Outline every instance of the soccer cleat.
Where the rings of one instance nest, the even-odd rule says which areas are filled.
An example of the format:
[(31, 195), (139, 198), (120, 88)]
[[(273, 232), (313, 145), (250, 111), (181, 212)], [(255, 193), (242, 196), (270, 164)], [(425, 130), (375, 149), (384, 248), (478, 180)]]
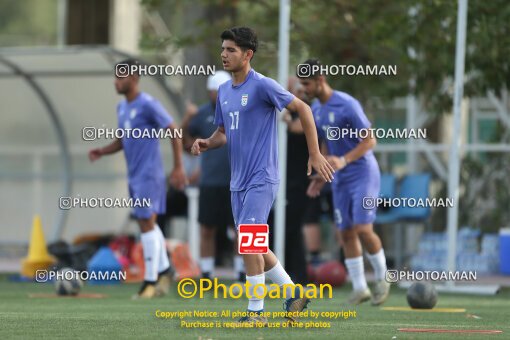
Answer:
[[(283, 309), (287, 312), (291, 312), (292, 313), (296, 312), (300, 312), (307, 308), (307, 306), (310, 302), (310, 299), (309, 299), (305, 297), (293, 297), (295, 298), (290, 298), (284, 301), (283, 305)], [(292, 322), (296, 322), (296, 318), (292, 316), (289, 315), (285, 317)]]
[(137, 299), (149, 299), (153, 298), (157, 296), (156, 291), (155, 284), (153, 283), (144, 282), (138, 293), (133, 296), (132, 299), (136, 300)]
[(165, 273), (167, 274), (160, 274), (157, 281), (155, 285), (155, 292), (158, 297), (167, 295), (169, 291), (171, 283), (171, 278), (169, 273)]
[(372, 305), (377, 306), (385, 302), (389, 295), (390, 287), (390, 283), (384, 280), (378, 280), (380, 281), (376, 281), (373, 287), (373, 293), (372, 297), (371, 302)]
[(238, 320), (239, 323), (251, 323), (262, 324), (263, 327), (267, 327), (268, 323), (268, 321), (266, 317), (260, 314), (262, 312), (256, 312), (248, 311), (249, 315), (243, 317)]
[(371, 298), (371, 294), (370, 290), (367, 288), (363, 290), (354, 290), (350, 295), (347, 301), (348, 304), (353, 305), (358, 305), (364, 302), (369, 300)]

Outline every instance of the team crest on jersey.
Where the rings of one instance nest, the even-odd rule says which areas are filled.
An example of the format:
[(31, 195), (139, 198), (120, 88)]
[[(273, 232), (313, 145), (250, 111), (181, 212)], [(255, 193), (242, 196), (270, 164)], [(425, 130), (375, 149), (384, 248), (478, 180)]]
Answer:
[(241, 101), (241, 105), (244, 106), (246, 106), (248, 102), (248, 94), (243, 94), (245, 95), (242, 95)]
[(130, 112), (130, 118), (133, 119), (134, 119), (137, 113), (137, 110), (136, 109), (132, 109)]
[(335, 117), (334, 112), (329, 112), (329, 121), (330, 123), (334, 123)]

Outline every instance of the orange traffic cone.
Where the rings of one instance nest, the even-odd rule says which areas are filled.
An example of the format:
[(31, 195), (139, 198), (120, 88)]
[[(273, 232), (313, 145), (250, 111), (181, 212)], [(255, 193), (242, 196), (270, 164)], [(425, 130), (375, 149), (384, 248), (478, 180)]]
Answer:
[(192, 258), (188, 244), (180, 241), (171, 239), (172, 240), (167, 240), (167, 248), (171, 254), (170, 258), (175, 271), (174, 278), (177, 282), (184, 278), (199, 278), (201, 273), (200, 269), (197, 263)]
[(34, 218), (28, 255), (22, 262), (21, 276), (32, 278), (35, 276), (37, 270), (43, 270), (48, 268), (48, 267), (56, 262), (55, 258), (48, 253), (40, 218), (37, 214)]
[(142, 246), (140, 242), (139, 242), (132, 246), (131, 255), (131, 263), (128, 269), (127, 273), (126, 282), (142, 282), (144, 279), (145, 267), (143, 254), (143, 250)]

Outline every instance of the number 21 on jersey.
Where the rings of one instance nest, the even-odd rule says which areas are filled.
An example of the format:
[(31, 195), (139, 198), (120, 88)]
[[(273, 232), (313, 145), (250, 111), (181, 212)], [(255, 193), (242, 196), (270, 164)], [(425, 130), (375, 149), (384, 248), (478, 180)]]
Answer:
[(231, 124), (230, 129), (232, 130), (236, 130), (238, 129), (239, 117), (239, 111), (234, 111), (236, 112), (229, 112), (229, 114), (232, 120), (231, 119)]

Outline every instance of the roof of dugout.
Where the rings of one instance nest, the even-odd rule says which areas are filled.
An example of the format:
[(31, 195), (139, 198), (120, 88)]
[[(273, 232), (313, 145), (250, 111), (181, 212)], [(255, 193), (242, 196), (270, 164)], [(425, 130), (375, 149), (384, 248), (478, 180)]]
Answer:
[[(0, 195), (0, 214), (5, 217), (1, 225), (3, 242), (12, 243), (27, 243), (30, 233), (33, 214), (41, 214), (46, 236), (51, 240), (75, 236), (86, 231), (113, 231), (125, 218), (126, 212), (100, 211), (103, 209), (83, 209), (61, 210), (58, 205), (59, 197), (103, 195), (107, 197), (127, 197), (124, 158), (116, 156), (91, 166), (87, 158), (87, 151), (91, 148), (107, 144), (108, 140), (84, 141), (82, 137), (83, 127), (117, 127), (115, 108), (120, 98), (113, 87), (114, 63), (131, 56), (106, 46), (91, 47), (74, 46), (61, 48), (0, 48), (0, 97), (2, 105), (2, 117), (0, 127), (0, 184), (4, 189)], [(169, 78), (155, 77), (141, 77), (141, 89), (161, 101), (165, 108), (175, 117), (182, 111), (183, 105), (181, 98), (169, 85)], [(112, 183), (113, 190), (94, 191), (91, 181), (99, 188), (105, 187), (105, 181)], [(104, 217), (109, 222), (104, 226)], [(13, 214), (23, 210), (23, 214)]]

